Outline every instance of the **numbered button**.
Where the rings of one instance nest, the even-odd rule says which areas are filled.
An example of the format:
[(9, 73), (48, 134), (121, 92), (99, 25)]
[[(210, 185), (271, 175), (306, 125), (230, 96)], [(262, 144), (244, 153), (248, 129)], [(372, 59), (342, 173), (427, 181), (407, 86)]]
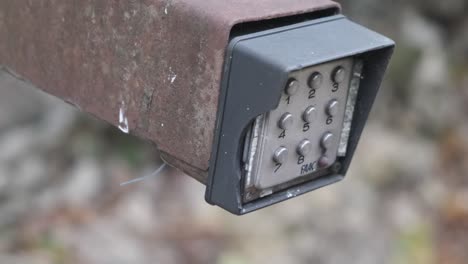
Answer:
[(334, 100), (330, 101), (326, 108), (326, 111), (329, 116), (333, 117), (337, 115), (339, 110), (339, 102), (337, 100)]
[(276, 163), (281, 164), (285, 163), (287, 160), (288, 155), (288, 151), (287, 148), (283, 147), (279, 147), (275, 152), (273, 156), (273, 159)]
[(311, 89), (318, 89), (322, 86), (323, 82), (323, 75), (317, 71), (310, 76), (308, 84)]
[(279, 128), (284, 129), (282, 130), (287, 130), (289, 128), (293, 125), (293, 117), (291, 113), (286, 113), (284, 114), (283, 114), (278, 123)]
[(329, 149), (332, 145), (334, 136), (332, 133), (328, 132), (324, 134), (321, 140), (321, 145), (325, 150)]
[(297, 151), (299, 155), (303, 156), (307, 156), (312, 150), (312, 144), (308, 139), (304, 139), (304, 140), (300, 142), (297, 148)]
[(339, 66), (333, 71), (332, 80), (336, 83), (341, 83), (345, 80), (346, 76), (346, 71), (343, 67)]
[(291, 96), (296, 94), (299, 90), (300, 89), (300, 85), (298, 81), (295, 79), (290, 79), (286, 88), (286, 93)]
[(316, 120), (317, 116), (317, 111), (315, 107), (314, 106), (310, 106), (304, 111), (303, 116), (303, 120), (308, 123), (312, 123)]

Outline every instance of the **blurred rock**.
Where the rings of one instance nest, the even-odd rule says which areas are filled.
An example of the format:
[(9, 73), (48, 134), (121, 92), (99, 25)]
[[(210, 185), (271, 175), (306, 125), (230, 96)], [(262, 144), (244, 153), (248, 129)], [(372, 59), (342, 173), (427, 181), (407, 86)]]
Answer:
[(39, 252), (32, 252), (34, 253), (23, 254), (17, 255), (19, 254), (12, 255), (14, 254), (8, 255), (0, 254), (0, 263), (17, 264), (48, 264), (53, 263), (53, 259), (48, 256), (46, 254)]
[[(468, 77), (467, 70), (468, 72), (468, 31), (466, 30), (468, 27), (468, 17), (465, 17), (464, 19), (456, 24), (452, 30), (453, 32), (452, 36), (453, 40), (452, 43), (449, 43), (450, 55), (452, 62), (452, 67), (455, 67), (454, 71), (456, 72), (457, 77), (463, 79)], [(466, 85), (464, 91), (468, 90)]]
[(415, 1), (420, 9), (421, 9), (428, 15), (439, 20), (454, 20), (465, 15), (468, 9), (468, 5), (467, 1), (463, 0), (446, 0), (442, 1), (436, 0), (419, 0)]
[(154, 211), (157, 201), (153, 200), (153, 197), (150, 192), (142, 190), (139, 188), (127, 195), (122, 202), (119, 203), (115, 209), (115, 217), (125, 226), (130, 229), (136, 234), (140, 236), (151, 234), (153, 232), (161, 232), (163, 227), (158, 213)]
[(416, 68), (412, 82), (408, 88), (411, 93), (410, 109), (408, 115), (410, 118), (409, 123), (421, 130), (420, 134), (431, 135), (439, 135), (443, 132), (445, 128), (449, 127), (459, 119), (461, 107), (461, 103), (455, 87), (449, 76), (450, 68), (448, 62), (448, 57), (442, 34), (441, 29), (414, 11), (407, 11), (403, 20), (403, 40), (408, 43), (419, 48), (422, 53), (420, 62), (415, 66)]
[(358, 148), (355, 161), (352, 165), (350, 175), (366, 179), (382, 189), (389, 189), (389, 193), (398, 190), (413, 190), (419, 186), (425, 181), (431, 181), (434, 174), (436, 158), (436, 149), (431, 142), (422, 137), (418, 137), (406, 134), (399, 133), (391, 128), (374, 123), (368, 125), (363, 134), (360, 145)]
[(100, 189), (101, 191), (102, 176), (99, 165), (93, 160), (83, 160), (77, 163), (70, 173), (69, 177), (66, 178), (63, 186), (60, 186), (61, 192), (61, 199), (68, 207), (89, 207), (98, 196)]
[(100, 264), (122, 264), (145, 263), (150, 263), (145, 250), (146, 247), (144, 241), (126, 233), (126, 229), (116, 224), (110, 219), (104, 218), (80, 229), (74, 230), (66, 236), (60, 238), (68, 247), (73, 248), (79, 253), (79, 263)]

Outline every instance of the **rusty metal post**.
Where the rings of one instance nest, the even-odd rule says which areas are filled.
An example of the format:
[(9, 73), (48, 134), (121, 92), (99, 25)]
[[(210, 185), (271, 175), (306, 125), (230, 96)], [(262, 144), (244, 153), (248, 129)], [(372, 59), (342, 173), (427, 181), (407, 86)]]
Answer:
[(164, 160), (206, 184), (215, 127), (219, 93), (223, 70), (225, 52), (233, 30), (250, 30), (246, 23), (251, 23), (253, 29), (261, 23), (277, 18), (286, 18), (282, 23), (287, 24), (287, 19), (314, 14), (320, 11), (334, 14), (339, 12), (339, 5), (329, 0), (224, 0), (145, 0), (129, 1), (63, 0), (59, 1), (41, 0), (2, 0), (0, 4), (0, 65), (43, 90), (64, 100), (130, 133), (153, 142), (160, 149)]

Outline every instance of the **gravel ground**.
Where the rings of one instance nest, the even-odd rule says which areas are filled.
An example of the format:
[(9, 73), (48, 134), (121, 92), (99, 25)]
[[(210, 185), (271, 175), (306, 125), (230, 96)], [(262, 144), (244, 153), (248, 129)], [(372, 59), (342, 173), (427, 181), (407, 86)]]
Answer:
[(61, 263), (111, 264), (144, 263), (208, 263), (231, 264), (264, 263), (351, 264), (400, 263), (423, 264), (431, 263), (464, 264), (468, 258), (468, 147), (468, 42), (468, 4), (465, 0), (436, 1), (422, 0), (385, 2), (372, 0), (342, 1), (346, 13), (356, 20), (395, 39), (398, 45), (390, 70), (348, 176), (343, 182), (246, 216), (236, 217), (204, 203), (204, 186), (172, 169), (165, 170), (161, 175), (138, 184), (122, 187), (119, 183), (152, 172), (161, 164), (155, 146), (127, 135), (67, 105), (0, 71), (0, 263), (24, 264)]

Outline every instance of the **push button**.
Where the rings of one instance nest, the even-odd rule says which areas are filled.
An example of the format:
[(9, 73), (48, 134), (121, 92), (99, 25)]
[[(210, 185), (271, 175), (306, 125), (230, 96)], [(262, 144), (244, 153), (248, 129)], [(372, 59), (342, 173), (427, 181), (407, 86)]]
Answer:
[(310, 88), (314, 89), (318, 89), (322, 86), (323, 82), (323, 75), (317, 71), (310, 76), (308, 84)]
[(334, 100), (330, 101), (326, 108), (326, 112), (328, 115), (333, 117), (337, 115), (339, 111), (339, 102), (337, 100)]
[(273, 158), (273, 160), (277, 163), (282, 164), (286, 162), (288, 154), (288, 152), (287, 148), (283, 147), (279, 147), (275, 152)]
[(304, 140), (300, 142), (298, 147), (297, 150), (298, 154), (302, 156), (307, 156), (312, 150), (312, 144), (308, 139), (304, 139)]
[(322, 149), (323, 148), (327, 150), (332, 146), (332, 143), (334, 136), (332, 133), (328, 132), (322, 137), (321, 142)]
[(279, 128), (286, 130), (287, 129), (291, 127), (293, 123), (293, 117), (291, 113), (287, 113), (283, 114), (278, 123)]
[(303, 120), (308, 123), (311, 123), (315, 121), (317, 117), (317, 111), (315, 107), (314, 106), (310, 106), (304, 111), (303, 116)]
[(318, 160), (318, 164), (319, 168), (325, 168), (330, 166), (331, 164), (330, 165), (330, 160), (327, 156), (323, 156)]
[(343, 67), (339, 66), (334, 71), (332, 76), (332, 80), (336, 83), (341, 83), (345, 80), (346, 76), (346, 71)]
[(291, 96), (296, 94), (299, 90), (300, 89), (300, 85), (298, 81), (295, 79), (290, 79), (286, 88), (286, 93)]

